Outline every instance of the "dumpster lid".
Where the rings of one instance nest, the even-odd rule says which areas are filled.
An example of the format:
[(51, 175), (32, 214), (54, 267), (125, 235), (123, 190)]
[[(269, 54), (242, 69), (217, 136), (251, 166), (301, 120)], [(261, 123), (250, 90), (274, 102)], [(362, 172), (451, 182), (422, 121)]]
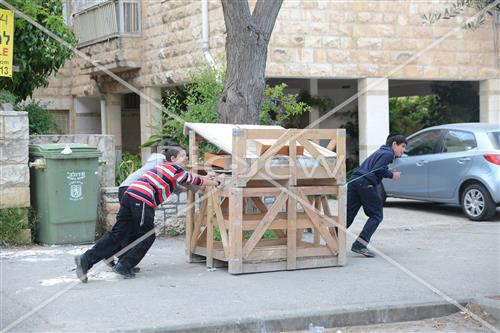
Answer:
[[(29, 153), (34, 156), (38, 156), (48, 158), (92, 158), (99, 157), (103, 154), (95, 147), (91, 146), (87, 144), (69, 143), (55, 143), (51, 144), (29, 144)], [(70, 147), (69, 151), (66, 147)], [(65, 151), (65, 153), (61, 152)]]

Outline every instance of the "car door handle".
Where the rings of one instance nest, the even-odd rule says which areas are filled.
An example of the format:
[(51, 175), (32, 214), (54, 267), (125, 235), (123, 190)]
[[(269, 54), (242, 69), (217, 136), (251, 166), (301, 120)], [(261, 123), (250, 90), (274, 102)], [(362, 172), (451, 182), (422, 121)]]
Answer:
[(462, 159), (458, 159), (457, 162), (460, 164), (465, 164), (465, 162), (467, 162), (471, 160), (471, 158), (460, 158)]
[(416, 161), (416, 165), (420, 167), (428, 163), (430, 161), (425, 160), (421, 160), (417, 162)]

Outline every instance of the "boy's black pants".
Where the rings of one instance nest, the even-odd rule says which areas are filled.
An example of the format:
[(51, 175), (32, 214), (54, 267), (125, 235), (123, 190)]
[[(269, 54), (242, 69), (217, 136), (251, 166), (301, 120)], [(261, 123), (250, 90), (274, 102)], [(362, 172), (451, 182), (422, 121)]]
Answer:
[[(364, 178), (361, 178), (348, 185), (347, 210), (347, 217), (346, 226), (349, 228), (362, 205), (365, 214), (369, 217), (358, 237), (368, 243), (383, 218), (383, 205), (378, 193), (376, 186), (372, 184)], [(357, 240), (353, 243), (353, 247), (358, 248), (367, 247)]]
[[(140, 201), (128, 195), (124, 195), (120, 203), (120, 208), (116, 218), (116, 222), (111, 231), (108, 231), (97, 241), (93, 247), (84, 253), (82, 260), (89, 270), (95, 264), (104, 259), (111, 257), (123, 248), (124, 244), (130, 244), (153, 229), (154, 229), (154, 209)], [(120, 256), (119, 262), (124, 268), (129, 269), (135, 266), (140, 262), (154, 242), (156, 233), (152, 232), (149, 236)]]

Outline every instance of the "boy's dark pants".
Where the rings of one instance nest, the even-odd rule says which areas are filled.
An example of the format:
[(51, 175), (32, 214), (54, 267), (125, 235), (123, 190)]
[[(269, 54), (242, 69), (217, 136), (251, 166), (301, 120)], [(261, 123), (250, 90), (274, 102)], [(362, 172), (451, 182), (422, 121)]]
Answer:
[[(124, 195), (120, 203), (120, 208), (116, 218), (116, 222), (111, 231), (107, 231), (96, 243), (92, 248), (85, 252), (82, 257), (82, 261), (88, 270), (101, 260), (109, 258), (122, 249), (125, 242), (131, 243), (154, 228), (154, 209), (140, 201), (128, 195)], [(155, 236), (154, 231), (152, 234), (120, 256), (119, 262), (125, 269), (129, 269), (135, 266), (140, 262), (154, 242)], [(143, 222), (141, 227), (141, 221)]]
[[(361, 178), (348, 185), (347, 210), (347, 219), (346, 224), (348, 229), (349, 228), (362, 205), (365, 214), (369, 217), (358, 238), (364, 240), (367, 244), (383, 218), (383, 205), (378, 193), (376, 186), (372, 184), (364, 178)], [(353, 244), (353, 248), (362, 248), (367, 246), (356, 240)]]

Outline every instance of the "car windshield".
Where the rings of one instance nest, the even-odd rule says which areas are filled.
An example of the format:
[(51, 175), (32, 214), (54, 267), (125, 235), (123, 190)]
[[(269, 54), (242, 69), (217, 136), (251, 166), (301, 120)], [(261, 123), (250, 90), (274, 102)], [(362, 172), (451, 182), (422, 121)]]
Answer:
[(496, 132), (489, 132), (488, 135), (492, 144), (495, 150), (496, 149), (500, 149), (500, 131)]

